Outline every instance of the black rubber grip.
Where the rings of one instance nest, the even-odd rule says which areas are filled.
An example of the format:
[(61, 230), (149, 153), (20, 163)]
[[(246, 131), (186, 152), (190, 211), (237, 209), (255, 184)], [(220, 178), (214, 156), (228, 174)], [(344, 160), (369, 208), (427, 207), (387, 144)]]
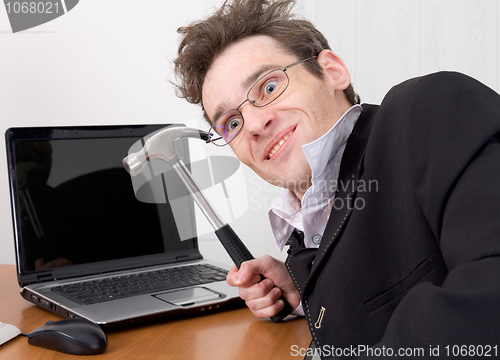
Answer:
[(254, 258), (248, 249), (243, 243), (231, 227), (227, 224), (214, 232), (235, 264), (239, 269), (242, 263), (242, 262), (254, 259)]
[[(254, 259), (253, 256), (231, 227), (227, 224), (214, 232), (235, 264), (239, 269), (243, 262)], [(277, 314), (270, 318), (274, 322), (280, 322), (293, 311), (293, 310), (282, 294), (280, 298), (284, 303), (284, 308)], [(261, 281), (267, 278), (261, 275)]]

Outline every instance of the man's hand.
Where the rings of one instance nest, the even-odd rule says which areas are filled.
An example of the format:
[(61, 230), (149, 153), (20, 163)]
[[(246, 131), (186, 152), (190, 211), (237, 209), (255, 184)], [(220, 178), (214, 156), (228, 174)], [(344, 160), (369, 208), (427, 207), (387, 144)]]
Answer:
[[(239, 270), (234, 265), (230, 270), (227, 276), (227, 282), (230, 286), (239, 287), (239, 294), (242, 299), (246, 301), (246, 304), (256, 317), (265, 318), (274, 316), (283, 308), (284, 304), (279, 298), (283, 294), (285, 298), (294, 310), (300, 303), (300, 296), (283, 262), (277, 260), (268, 255), (265, 255), (256, 259), (248, 261), (242, 263)], [(261, 281), (260, 275), (264, 275), (267, 279)]]
[(35, 260), (35, 270), (42, 270), (54, 268), (67, 266), (74, 265), (72, 262), (67, 259), (63, 257), (59, 257), (55, 259), (47, 263), (46, 264), (44, 259), (42, 258)]

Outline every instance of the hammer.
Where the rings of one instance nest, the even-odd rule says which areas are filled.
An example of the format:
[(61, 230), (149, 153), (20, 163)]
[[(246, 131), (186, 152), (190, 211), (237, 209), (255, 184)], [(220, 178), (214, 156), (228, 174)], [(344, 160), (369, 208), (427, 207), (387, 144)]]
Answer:
[[(230, 226), (222, 221), (202, 192), (189, 171), (177, 153), (174, 144), (177, 139), (187, 137), (197, 138), (204, 140), (208, 140), (208, 133), (204, 131), (180, 126), (170, 126), (157, 132), (146, 141), (144, 146), (140, 151), (131, 154), (123, 159), (123, 165), (127, 171), (131, 176), (135, 176), (143, 170), (147, 161), (159, 158), (165, 161), (171, 166), (185, 186), (191, 196), (213, 228), (217, 237), (234, 263), (239, 268), (244, 261), (255, 259), (248, 249)], [(270, 318), (274, 322), (280, 322), (294, 310), (291, 307), (282, 294), (280, 298), (285, 304), (284, 308), (277, 314)], [(261, 274), (261, 281), (265, 279)]]

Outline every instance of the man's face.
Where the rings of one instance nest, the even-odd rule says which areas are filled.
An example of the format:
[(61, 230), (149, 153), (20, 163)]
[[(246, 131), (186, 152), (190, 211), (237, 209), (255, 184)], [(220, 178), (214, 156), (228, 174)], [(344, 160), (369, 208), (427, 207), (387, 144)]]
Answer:
[[(230, 144), (237, 157), (265, 180), (272, 184), (292, 190), (300, 199), (311, 184), (311, 171), (301, 147), (317, 139), (327, 132), (350, 106), (342, 93), (346, 86), (338, 84), (337, 70), (333, 71), (328, 64), (332, 62), (332, 58), (325, 60), (322, 52), (317, 60), (326, 70), (324, 79), (320, 79), (306, 70), (304, 63), (286, 70), (290, 80), (289, 87), (276, 101), (260, 109), (247, 102), (239, 109), (244, 116), (244, 125), (241, 131)], [(220, 114), (237, 107), (245, 100), (249, 89), (258, 78), (273, 69), (280, 69), (301, 59), (286, 53), (274, 39), (266, 36), (254, 36), (242, 40), (230, 46), (216, 58), (206, 75), (202, 91), (203, 105), (212, 122), (216, 113)]]

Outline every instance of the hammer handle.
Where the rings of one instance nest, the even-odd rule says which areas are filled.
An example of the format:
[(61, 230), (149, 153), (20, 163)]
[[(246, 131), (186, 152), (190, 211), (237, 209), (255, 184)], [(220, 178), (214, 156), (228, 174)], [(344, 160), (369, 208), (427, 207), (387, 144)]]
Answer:
[[(248, 249), (229, 225), (227, 224), (215, 231), (215, 233), (235, 264), (239, 268), (244, 261), (252, 260), (254, 258)], [(284, 308), (277, 314), (270, 318), (274, 323), (280, 322), (293, 311), (293, 310), (282, 294), (280, 298), (284, 303)], [(265, 277), (261, 275), (261, 281), (265, 279)]]

